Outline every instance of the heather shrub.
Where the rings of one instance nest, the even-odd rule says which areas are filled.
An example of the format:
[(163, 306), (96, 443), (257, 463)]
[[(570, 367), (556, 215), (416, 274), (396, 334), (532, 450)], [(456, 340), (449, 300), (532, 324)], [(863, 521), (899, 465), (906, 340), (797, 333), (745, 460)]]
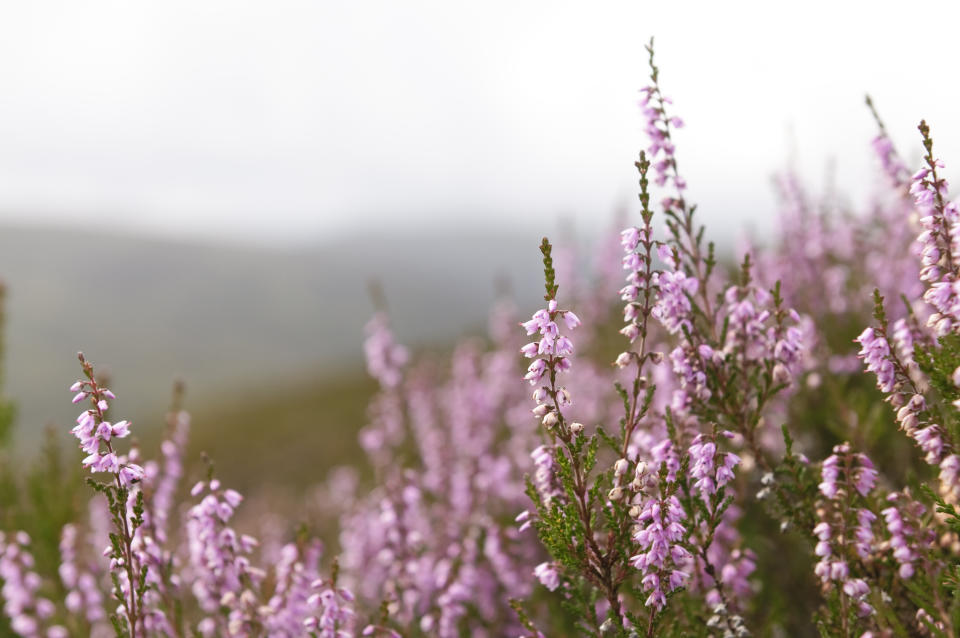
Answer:
[[(683, 123), (662, 90), (650, 43), (650, 80), (639, 101), (650, 143), (638, 157), (639, 205), (632, 222), (597, 245), (588, 274), (576, 249), (541, 241), (545, 292), (542, 306), (527, 320), (506, 297), (490, 312), (488, 335), (464, 340), (446, 355), (413, 356), (396, 338), (382, 307), (368, 324), (365, 350), (368, 372), (379, 385), (360, 436), (366, 465), (337, 471), (311, 493), (309, 508), (253, 530), (237, 523), (245, 497), (220, 481), (210, 460), (203, 476), (187, 478), (183, 460), (191, 421), (175, 391), (163, 442), (155, 453), (130, 443), (131, 423), (111, 415), (112, 392), (82, 355), (73, 394), (80, 413), (71, 431), (80, 447), (64, 465), (54, 444), (30, 473), (0, 475), (0, 570), (4, 615), (0, 636), (554, 636), (953, 636), (960, 630), (960, 449), (960, 221), (926, 122), (919, 127), (923, 166), (909, 171), (868, 99), (879, 130), (872, 145), (885, 185), (862, 215), (816, 200), (790, 172), (777, 177), (782, 202), (777, 233), (768, 240), (747, 242), (736, 260), (719, 259), (680, 171), (673, 133)], [(10, 402), (0, 402), (0, 442), (13, 415)]]

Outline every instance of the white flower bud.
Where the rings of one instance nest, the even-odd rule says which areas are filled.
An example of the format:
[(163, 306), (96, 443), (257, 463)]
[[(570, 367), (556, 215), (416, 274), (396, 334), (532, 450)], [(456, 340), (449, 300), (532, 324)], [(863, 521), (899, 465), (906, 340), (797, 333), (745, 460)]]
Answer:
[(608, 494), (608, 499), (615, 502), (621, 500), (623, 495), (623, 491), (621, 487), (617, 486), (610, 490)]
[(786, 366), (783, 363), (779, 362), (774, 366), (772, 374), (774, 382), (778, 384), (786, 384), (790, 383), (792, 377)]
[(554, 411), (549, 411), (543, 418), (542, 422), (543, 426), (549, 429), (556, 425), (558, 422), (558, 417)]
[(628, 468), (628, 462), (625, 458), (621, 458), (616, 461), (614, 465), (614, 472), (617, 477), (623, 476), (627, 472)]
[(570, 425), (571, 432), (575, 435), (579, 435), (583, 432), (584, 428), (583, 423), (575, 422)]
[(620, 368), (624, 368), (628, 366), (630, 362), (631, 358), (630, 353), (626, 352), (622, 352), (617, 358), (615, 362), (615, 365)]

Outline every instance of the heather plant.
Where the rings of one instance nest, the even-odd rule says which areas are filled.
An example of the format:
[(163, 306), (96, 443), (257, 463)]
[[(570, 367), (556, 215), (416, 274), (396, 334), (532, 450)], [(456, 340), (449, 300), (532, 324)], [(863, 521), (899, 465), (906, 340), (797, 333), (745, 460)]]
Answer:
[[(600, 426), (587, 427), (569, 416), (576, 391), (560, 383), (572, 364), (573, 344), (558, 326), (573, 330), (580, 322), (557, 304), (558, 287), (548, 240), (542, 242), (547, 304), (523, 327), (540, 338), (522, 349), (533, 361), (525, 378), (536, 387), (534, 415), (543, 422), (553, 481), (529, 484), (529, 494), (538, 505), (534, 525), (555, 560), (538, 574), (544, 586), (561, 590), (581, 632), (654, 635), (726, 632), (739, 636), (748, 633), (742, 613), (751, 589), (746, 580), (755, 569), (753, 551), (744, 545), (735, 525), (741, 510), (734, 471), (741, 463), (741, 454), (750, 456), (750, 466), (772, 471), (765, 447), (764, 416), (768, 405), (804, 369), (806, 347), (802, 318), (785, 304), (778, 285), (769, 291), (755, 285), (748, 254), (735, 281), (721, 280), (712, 244), (703, 244), (703, 229), (695, 220), (695, 206), (687, 202), (671, 133), (683, 121), (667, 113), (670, 100), (662, 94), (650, 46), (651, 84), (643, 90), (642, 106), (651, 143), (637, 163), (640, 176), (641, 224), (621, 233), (627, 282), (621, 291), (626, 325), (621, 330), (631, 347), (617, 356), (615, 365), (629, 374), (627, 383), (616, 386), (624, 408), (617, 431), (607, 432)], [(670, 190), (661, 202), (669, 238), (654, 239), (649, 175), (652, 170), (655, 183)], [(686, 612), (665, 616), (665, 608), (673, 601)], [(694, 606), (711, 615), (692, 624)]]
[[(957, 315), (956, 208), (948, 199), (926, 124), (921, 124), (926, 166), (909, 179), (882, 125), (874, 146), (897, 197), (888, 208), (877, 208), (867, 220), (840, 219), (847, 233), (828, 231), (828, 217), (809, 213), (791, 178), (783, 181), (788, 207), (780, 254), (760, 254), (765, 278), (781, 273), (790, 279), (761, 285), (748, 252), (737, 275), (724, 277), (686, 199), (671, 133), (683, 123), (669, 113), (650, 46), (651, 81), (641, 100), (651, 144), (638, 162), (642, 225), (622, 231), (627, 285), (621, 290), (626, 326), (620, 331), (634, 345), (616, 358), (617, 367), (633, 370), (632, 383), (617, 387), (624, 405), (618, 431), (587, 427), (569, 417), (577, 390), (562, 381), (573, 365), (573, 345), (561, 329), (566, 313), (560, 306), (549, 241), (542, 242), (547, 304), (524, 327), (539, 338), (521, 350), (534, 360), (526, 377), (535, 387), (535, 411), (549, 444), (537, 453), (552, 475), (529, 482), (528, 493), (538, 505), (534, 525), (553, 559), (534, 572), (546, 589), (559, 591), (580, 633), (619, 635), (743, 635), (767, 630), (778, 621), (751, 613), (757, 555), (741, 532), (741, 512), (763, 508), (783, 531), (801, 530), (818, 560), (814, 567), (823, 599), (815, 621), (823, 635), (952, 635), (957, 619), (954, 564), (958, 457), (952, 454), (956, 417), (934, 406), (957, 407), (958, 347), (951, 340)], [(800, 379), (813, 388), (853, 371), (848, 347), (819, 340), (814, 323), (842, 315), (862, 323), (866, 295), (856, 293), (873, 281), (876, 324), (858, 336), (860, 356), (895, 410), (897, 422), (938, 472), (940, 496), (920, 476), (909, 477), (924, 499), (907, 487), (876, 494), (880, 474), (866, 454), (843, 442), (817, 467), (795, 450), (788, 423), (779, 444), (771, 421), (797, 412), (789, 409)], [(649, 177), (651, 167), (656, 185), (669, 189), (660, 204), (667, 232), (665, 240), (654, 239)], [(880, 286), (903, 297), (891, 342)], [(919, 216), (920, 232), (909, 251), (907, 191)], [(902, 263), (880, 266), (877, 256), (889, 250), (889, 241), (904, 247)], [(805, 298), (806, 317), (789, 306), (787, 294)], [(824, 295), (817, 278), (827, 280), (829, 294)], [(924, 573), (917, 577), (915, 561), (924, 562)], [(885, 534), (878, 533), (879, 516), (886, 522)], [(540, 634), (528, 617), (527, 630)]]
[[(796, 174), (777, 178), (782, 200), (779, 231), (768, 242), (750, 242), (736, 261), (718, 258), (680, 170), (674, 132), (683, 126), (662, 86), (650, 42), (650, 79), (639, 100), (649, 144), (638, 157), (639, 201), (636, 223), (603, 239), (594, 255), (595, 273), (586, 276), (573, 249), (541, 241), (545, 298), (528, 320), (504, 297), (490, 313), (488, 336), (464, 339), (447, 354), (411, 353), (395, 336), (383, 303), (368, 325), (364, 346), (368, 371), (379, 386), (359, 435), (364, 464), (336, 471), (311, 494), (311, 506), (291, 516), (255, 514), (264, 524), (252, 530), (240, 514), (251, 502), (219, 478), (209, 458), (196, 473), (185, 460), (190, 421), (177, 388), (157, 455), (149, 454), (131, 435), (132, 423), (112, 417), (109, 385), (80, 354), (82, 378), (70, 389), (82, 410), (72, 431), (82, 450), (67, 462), (53, 443), (35, 469), (19, 477), (5, 464), (0, 479), (0, 635), (59, 638), (69, 636), (526, 636), (954, 636), (960, 631), (960, 221), (927, 123), (919, 125), (924, 164), (912, 176), (869, 100), (879, 131), (872, 144), (884, 185), (868, 210), (858, 213), (806, 193)], [(0, 444), (13, 416), (12, 403), (0, 403)], [(324, 547), (317, 530), (337, 527)]]

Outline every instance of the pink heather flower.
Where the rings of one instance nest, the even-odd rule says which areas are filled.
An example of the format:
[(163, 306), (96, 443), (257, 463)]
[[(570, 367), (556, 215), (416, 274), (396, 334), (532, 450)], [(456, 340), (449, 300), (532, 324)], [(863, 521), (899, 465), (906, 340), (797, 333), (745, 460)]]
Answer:
[(904, 186), (910, 178), (909, 170), (899, 157), (895, 151), (892, 140), (885, 134), (882, 133), (875, 137), (871, 144), (877, 156), (880, 160), (883, 170), (893, 186), (899, 188)]
[(248, 588), (250, 584), (257, 587), (263, 580), (266, 573), (250, 564), (249, 556), (256, 544), (255, 540), (241, 536), (229, 525), (234, 513), (234, 508), (220, 489), (220, 481), (214, 480), (205, 485), (210, 490), (200, 501), (189, 510), (186, 526), (190, 571), (193, 581), (192, 590), (202, 610), (210, 615), (204, 620), (211, 620), (225, 608), (229, 627), (237, 628), (233, 633), (240, 633), (247, 622), (260, 621), (255, 617), (260, 606), (255, 594)]
[[(714, 361), (712, 348), (703, 344), (696, 352), (685, 338), (669, 355), (673, 370), (680, 382), (680, 387), (688, 396), (703, 401), (708, 400), (712, 394), (707, 385), (706, 364)], [(710, 357), (705, 357), (703, 353), (708, 353)]]
[(814, 552), (820, 559), (815, 567), (815, 572), (824, 584), (832, 583), (853, 599), (859, 616), (871, 615), (875, 611), (866, 601), (869, 591), (866, 582), (859, 578), (851, 578), (851, 566), (843, 559), (851, 549), (862, 558), (868, 558), (874, 550), (873, 524), (878, 517), (867, 508), (850, 508), (856, 493), (865, 498), (875, 485), (877, 474), (870, 460), (864, 454), (852, 452), (849, 444), (844, 443), (834, 447), (834, 454), (823, 462), (820, 490), (827, 500), (819, 504), (816, 510), (820, 520), (812, 530), (818, 540)]
[(3, 584), (0, 588), (0, 597), (4, 598), (3, 612), (10, 620), (10, 625), (14, 632), (22, 636), (29, 637), (40, 636), (45, 629), (49, 618), (53, 615), (55, 608), (51, 601), (39, 595), (42, 581), (38, 573), (34, 571), (35, 561), (29, 547), (32, 539), (24, 532), (20, 531), (7, 539), (0, 531), (0, 580)]
[(523, 377), (533, 385), (539, 384), (548, 371), (547, 362), (543, 359), (536, 359), (528, 368), (528, 373)]
[(873, 328), (867, 327), (856, 340), (862, 347), (858, 356), (865, 362), (867, 370), (877, 375), (877, 384), (881, 391), (888, 393), (892, 392), (896, 381), (894, 365), (890, 359), (890, 348), (885, 336), (877, 334)]
[(678, 270), (658, 273), (655, 276), (655, 284), (659, 286), (659, 293), (651, 314), (660, 321), (670, 334), (676, 334), (685, 328), (689, 329), (691, 325), (690, 319), (691, 305), (688, 296), (696, 293), (698, 289), (698, 283), (696, 279), (687, 276), (684, 272)]
[(850, 445), (846, 443), (834, 446), (834, 453), (823, 462), (821, 471), (822, 481), (819, 486), (821, 493), (829, 499), (835, 498), (838, 492), (838, 481), (843, 473), (844, 481), (849, 481), (862, 496), (867, 496), (875, 485), (878, 474), (869, 458), (861, 453), (851, 454)]
[(858, 492), (863, 496), (867, 496), (874, 486), (878, 475), (870, 459), (865, 454), (857, 454), (856, 457), (859, 462), (859, 466), (854, 475), (854, 484)]
[(839, 457), (835, 454), (827, 458), (822, 464), (821, 473), (822, 481), (819, 485), (820, 492), (828, 498), (835, 498), (838, 490), (837, 481), (839, 474)]
[(946, 457), (940, 464), (940, 472), (938, 478), (940, 482), (940, 491), (945, 497), (956, 498), (960, 498), (960, 456), (953, 454)]
[(658, 468), (662, 465), (666, 465), (667, 471), (666, 478), (668, 482), (672, 482), (676, 480), (676, 475), (680, 468), (680, 458), (669, 439), (665, 438), (659, 443), (650, 449), (653, 467)]
[(918, 339), (923, 340), (923, 335), (915, 334), (913, 325), (904, 318), (900, 318), (893, 323), (892, 341), (896, 354), (911, 380), (918, 386), (925, 386), (927, 382), (914, 359), (914, 351), (915, 343)]
[[(307, 604), (318, 612), (310, 615), (303, 621), (304, 628), (315, 633), (322, 638), (345, 638), (355, 636), (356, 614), (353, 608), (354, 595), (348, 588), (336, 587), (328, 581), (321, 579), (316, 579), (312, 584), (313, 589), (317, 591), (308, 598)], [(364, 635), (369, 634), (365, 630)]]
[(706, 501), (708, 497), (729, 482), (734, 476), (732, 469), (739, 463), (739, 457), (732, 453), (718, 453), (715, 441), (700, 433), (694, 440), (689, 449), (691, 467), (690, 474), (695, 480), (694, 487), (700, 491), (702, 498)]
[(93, 625), (105, 619), (102, 603), (102, 596), (93, 574), (77, 562), (77, 527), (72, 524), (66, 524), (61, 531), (61, 539), (59, 544), (61, 561), (58, 571), (61, 582), (68, 593), (65, 598), (65, 607), (71, 613), (83, 618), (89, 623)]
[(674, 495), (666, 499), (650, 498), (644, 501), (636, 520), (638, 529), (633, 536), (641, 551), (630, 559), (631, 565), (641, 571), (641, 583), (643, 590), (649, 592), (645, 605), (659, 610), (665, 606), (667, 593), (681, 586), (689, 577), (689, 573), (683, 568), (691, 558), (690, 553), (679, 544), (686, 530), (682, 523), (686, 515), (679, 501)]
[[(861, 601), (865, 599), (869, 592), (869, 588), (864, 580), (859, 578), (846, 581), (843, 586), (843, 590), (848, 596)], [(862, 613), (859, 615), (869, 615), (873, 611), (871, 607), (869, 612), (868, 610), (866, 614)]]
[(527, 358), (533, 358), (537, 356), (539, 352), (539, 346), (538, 342), (532, 342), (527, 344), (521, 348), (521, 353)]
[[(626, 324), (620, 331), (631, 343), (639, 336), (640, 330), (639, 322), (644, 311), (645, 305), (650, 301), (648, 285), (653, 282), (647, 280), (652, 272), (648, 257), (653, 245), (651, 229), (648, 218), (643, 228), (631, 227), (621, 231), (621, 243), (626, 253), (622, 260), (623, 268), (629, 271), (626, 278), (627, 285), (621, 288), (619, 292), (621, 299), (626, 302), (624, 309), (624, 320)], [(643, 303), (639, 302), (640, 293), (644, 293)], [(638, 253), (638, 248), (643, 251)]]
[(409, 358), (409, 354), (405, 347), (397, 343), (392, 332), (386, 315), (378, 312), (368, 323), (365, 329), (367, 336), (364, 346), (368, 373), (385, 388), (394, 388), (399, 385), (402, 379), (402, 371)]
[[(571, 397), (567, 388), (554, 386), (558, 375), (569, 370), (574, 349), (573, 342), (565, 335), (561, 335), (556, 321), (562, 318), (568, 329), (573, 329), (580, 325), (580, 319), (571, 311), (559, 309), (556, 300), (550, 299), (546, 308), (538, 310), (529, 321), (521, 324), (529, 334), (539, 333), (541, 337), (539, 341), (532, 342), (521, 348), (521, 353), (529, 357), (536, 357), (529, 367), (524, 377), (532, 386), (540, 386), (532, 395), (537, 404), (532, 412), (537, 418), (541, 418), (544, 426), (549, 429), (561, 421), (561, 408), (571, 405)], [(549, 387), (541, 385), (548, 379)]]
[(113, 437), (120, 438), (126, 438), (129, 434), (129, 427), (130, 425), (128, 421), (123, 420), (114, 424), (110, 425), (110, 430)]
[(133, 464), (125, 464), (119, 468), (118, 476), (121, 484), (127, 487), (143, 479), (144, 471), (141, 466)]
[(579, 317), (571, 311), (568, 310), (563, 313), (564, 322), (569, 330), (577, 329), (581, 324)]
[(570, 310), (557, 310), (556, 300), (550, 300), (547, 309), (538, 310), (530, 320), (521, 324), (529, 335), (539, 332), (542, 338), (537, 342), (532, 342), (521, 348), (521, 352), (529, 358), (539, 355), (544, 355), (560, 357), (567, 357), (573, 354), (573, 343), (568, 337), (559, 335), (559, 328), (554, 319), (562, 317), (568, 329), (572, 330), (580, 325), (580, 319)]
[[(894, 493), (887, 498), (893, 504), (881, 511), (887, 530), (890, 535), (890, 547), (893, 551), (893, 556), (899, 565), (898, 574), (903, 579), (910, 579), (915, 572), (914, 562), (918, 557), (915, 548), (917, 529), (905, 521), (897, 503), (900, 498), (900, 494)], [(911, 509), (912, 518), (916, 519), (923, 515), (924, 509), (920, 503), (913, 501), (904, 504), (905, 507)]]
[(90, 469), (92, 473), (105, 472), (114, 474), (124, 487), (129, 487), (143, 478), (144, 472), (141, 466), (128, 462), (126, 456), (118, 455), (113, 449), (111, 442), (112, 438), (124, 438), (129, 436), (129, 422), (123, 420), (113, 424), (103, 419), (104, 413), (109, 407), (106, 397), (114, 397), (113, 393), (89, 380), (79, 380), (71, 386), (71, 391), (77, 388), (85, 389), (74, 397), (74, 403), (89, 398), (93, 407), (81, 413), (77, 418), (77, 425), (70, 430), (80, 442), (80, 447), (88, 455), (82, 460), (82, 465)]
[(875, 514), (868, 509), (862, 508), (857, 511), (857, 526), (854, 533), (855, 537), (854, 545), (857, 552), (862, 558), (867, 558), (871, 552), (874, 538), (872, 528), (872, 524), (877, 518)]
[(555, 564), (551, 562), (545, 562), (538, 565), (534, 570), (534, 574), (540, 583), (550, 591), (554, 591), (560, 586), (560, 578), (559, 573)]
[(647, 152), (655, 170), (654, 181), (662, 187), (671, 181), (678, 194), (686, 188), (686, 181), (676, 172), (675, 153), (675, 147), (670, 138), (670, 127), (681, 128), (684, 122), (679, 117), (666, 115), (665, 105), (671, 103), (669, 99), (661, 95), (657, 86), (648, 86), (640, 91), (644, 94), (639, 103), (646, 123), (645, 131), (650, 141)]
[[(920, 279), (929, 285), (922, 298), (936, 311), (929, 316), (927, 324), (938, 337), (955, 330), (960, 322), (960, 281), (958, 277), (958, 250), (960, 246), (960, 212), (955, 202), (947, 202), (947, 182), (942, 179), (934, 180), (932, 172), (927, 166), (913, 175), (910, 191), (919, 215), (922, 231), (917, 238), (921, 260)], [(935, 166), (942, 168), (943, 163), (936, 159)]]
[(545, 505), (549, 507), (553, 499), (562, 497), (563, 490), (554, 467), (554, 452), (552, 448), (544, 444), (534, 449), (530, 454), (536, 468), (533, 479), (533, 483)]

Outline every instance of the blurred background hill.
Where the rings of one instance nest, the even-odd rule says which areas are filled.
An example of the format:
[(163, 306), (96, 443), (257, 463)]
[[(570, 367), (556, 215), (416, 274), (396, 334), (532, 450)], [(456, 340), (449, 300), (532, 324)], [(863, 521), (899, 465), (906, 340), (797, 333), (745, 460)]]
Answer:
[(462, 334), (482, 331), (498, 284), (509, 273), (513, 295), (534, 304), (540, 295), (538, 237), (465, 231), (402, 236), (367, 233), (295, 248), (162, 239), (84, 229), (0, 227), (0, 273), (7, 286), (7, 390), (20, 407), (14, 441), (21, 451), (36, 446), (43, 426), (52, 423), (65, 430), (76, 416), (67, 388), (80, 373), (75, 354), (80, 349), (105, 372), (118, 396), (115, 416), (139, 419), (141, 425), (161, 424), (175, 378), (187, 382), (187, 406), (195, 415), (194, 446), (226, 459), (242, 452), (252, 476), (259, 475), (259, 463), (280, 463), (277, 471), (293, 481), (314, 471), (282, 463), (277, 448), (305, 444), (331, 460), (356, 446), (354, 434), (362, 422), (366, 398), (373, 388), (363, 372), (363, 326), (373, 311), (368, 285), (374, 279), (384, 289), (397, 333), (409, 345), (447, 344)]

